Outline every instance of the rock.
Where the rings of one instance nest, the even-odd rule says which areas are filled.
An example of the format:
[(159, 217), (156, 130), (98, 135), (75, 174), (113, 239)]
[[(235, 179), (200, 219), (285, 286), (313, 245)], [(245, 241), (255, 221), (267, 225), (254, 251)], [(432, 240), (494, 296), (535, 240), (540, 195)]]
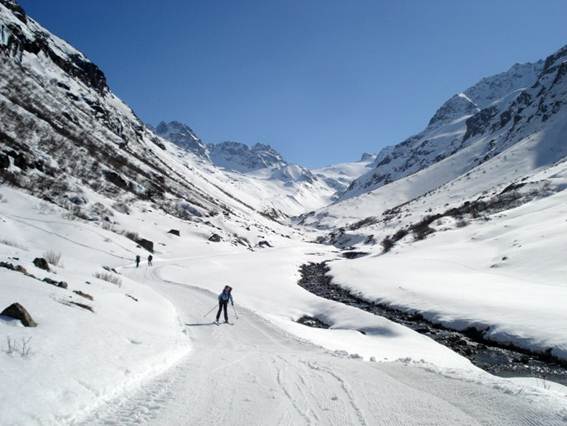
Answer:
[(0, 154), (0, 169), (6, 169), (10, 167), (10, 159), (8, 155)]
[(57, 281), (52, 279), (48, 277), (44, 277), (42, 281), (48, 284), (65, 289), (69, 288), (68, 287), (68, 285), (66, 282), (62, 281)]
[(172, 229), (167, 232), (170, 234), (174, 234), (172, 235), (180, 236), (180, 231), (175, 229)]
[(305, 315), (302, 316), (295, 322), (305, 325), (309, 327), (326, 329), (330, 328), (330, 325), (325, 323), (319, 319), (311, 316)]
[(42, 258), (36, 258), (33, 260), (33, 264), (37, 267), (44, 270), (49, 271), (50, 271), (49, 265), (46, 259)]
[(68, 302), (69, 305), (73, 305), (89, 311), (93, 313), (94, 313), (94, 309), (90, 306), (82, 303), (71, 301)]
[(129, 189), (129, 183), (120, 175), (119, 174), (112, 171), (103, 171), (103, 175), (106, 179), (107, 180), (116, 186), (122, 189), (127, 190)]
[(135, 297), (129, 294), (127, 294), (125, 295), (136, 302), (138, 302), (138, 299)]
[(73, 290), (74, 293), (78, 295), (91, 301), (95, 300), (94, 299), (92, 295), (85, 293), (79, 290)]
[(154, 249), (154, 244), (152, 241), (145, 239), (139, 239), (138, 242), (139, 245), (148, 251), (153, 253)]
[(222, 240), (221, 236), (215, 233), (213, 233), (208, 239), (209, 241), (214, 242), (218, 242), (222, 241)]
[(28, 273), (26, 269), (22, 266), (20, 265), (16, 265), (14, 270), (16, 271), (27, 275)]
[(8, 307), (1, 312), (0, 315), (20, 320), (22, 324), (26, 327), (36, 327), (37, 323), (33, 320), (31, 316), (28, 312), (23, 306), (18, 303), (14, 303)]
[(0, 261), (0, 267), (3, 268), (5, 268), (13, 271), (17, 270), (14, 268), (16, 268), (13, 264), (6, 262)]
[(114, 268), (107, 266), (103, 266), (102, 268), (107, 271), (110, 272), (114, 273), (118, 275), (120, 275), (120, 273)]
[(262, 240), (257, 243), (258, 248), (259, 247), (262, 248), (271, 247), (269, 248), (273, 247), (268, 241)]

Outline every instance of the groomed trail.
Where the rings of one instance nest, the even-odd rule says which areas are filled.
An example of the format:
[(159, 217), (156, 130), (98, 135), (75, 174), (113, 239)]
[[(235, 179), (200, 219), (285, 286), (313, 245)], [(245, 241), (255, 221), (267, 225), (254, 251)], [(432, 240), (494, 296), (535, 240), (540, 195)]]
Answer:
[(103, 406), (82, 423), (92, 425), (303, 425), (315, 424), (336, 425), (480, 425), (544, 425), (564, 424), (565, 419), (561, 413), (534, 401), (508, 393), (495, 387), (449, 378), (429, 370), (400, 363), (375, 363), (339, 356), (289, 335), (252, 312), (241, 309), (240, 318), (234, 322), (234, 313), (230, 312), (234, 325), (213, 325), (214, 312), (207, 318), (202, 317), (216, 302), (216, 294), (182, 283), (164, 281), (160, 276), (166, 265), (127, 272), (130, 277), (145, 282), (169, 298), (175, 305), (193, 346), (191, 354), (162, 375), (144, 384), (137, 390)]

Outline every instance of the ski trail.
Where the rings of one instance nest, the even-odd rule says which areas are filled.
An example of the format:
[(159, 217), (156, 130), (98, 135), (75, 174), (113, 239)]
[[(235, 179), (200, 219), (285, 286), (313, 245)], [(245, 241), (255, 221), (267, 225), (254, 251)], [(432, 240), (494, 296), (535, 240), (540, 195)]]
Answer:
[[(81, 247), (87, 248), (94, 251), (104, 253), (110, 256), (123, 260), (130, 260), (132, 259), (123, 256), (117, 255), (108, 251), (101, 249), (76, 241), (61, 234), (56, 232), (50, 231), (39, 226), (30, 223), (24, 220), (19, 219), (12, 215), (4, 215), (15, 222), (16, 222), (43, 232), (47, 234), (64, 240)], [(120, 244), (119, 246), (124, 249)]]
[(278, 385), (295, 410), (306, 423), (307, 424), (312, 424), (311, 419), (298, 405), (295, 401), (294, 397), (288, 390), (284, 382), (282, 377), (282, 373), (283, 369), (280, 367), (276, 367), (277, 375), (277, 381)]
[(319, 365), (315, 362), (311, 361), (306, 363), (309, 368), (316, 371), (320, 371), (324, 372), (336, 380), (340, 385), (346, 397), (348, 402), (356, 414), (361, 425), (366, 426), (367, 422), (365, 417), (362, 411), (358, 405), (357, 405), (354, 397), (346, 382), (338, 375), (332, 371), (327, 368), (323, 367)]
[(102, 407), (83, 420), (84, 425), (271, 425), (420, 425), (425, 424), (452, 425), (561, 425), (565, 419), (562, 414), (486, 385), (446, 377), (420, 368), (394, 363), (378, 364), (337, 356), (281, 331), (266, 320), (241, 307), (240, 318), (233, 326), (213, 325), (202, 315), (216, 303), (216, 294), (178, 282), (166, 281), (160, 278), (164, 269), (173, 266), (165, 262), (159, 266), (142, 270), (123, 269), (130, 278), (145, 282), (170, 299), (178, 311), (179, 318), (193, 344), (193, 349), (189, 356), (161, 375)]

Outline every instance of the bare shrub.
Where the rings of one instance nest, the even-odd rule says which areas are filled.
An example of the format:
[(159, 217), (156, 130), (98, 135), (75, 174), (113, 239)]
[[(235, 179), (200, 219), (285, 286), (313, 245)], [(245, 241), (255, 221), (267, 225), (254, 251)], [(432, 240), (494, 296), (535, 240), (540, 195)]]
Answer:
[(14, 339), (8, 336), (6, 338), (6, 347), (4, 351), (9, 355), (18, 355), (23, 358), (28, 358), (32, 352), (30, 343), (32, 338), (31, 337), (27, 338), (21, 338), (19, 343)]
[(57, 252), (53, 250), (49, 250), (43, 254), (43, 258), (50, 264), (54, 266), (59, 266), (61, 261), (62, 255), (60, 252)]
[(462, 228), (467, 226), (468, 224), (468, 222), (464, 219), (458, 219), (456, 223), (456, 227), (458, 228)]
[(121, 278), (112, 273), (108, 272), (95, 272), (94, 277), (102, 280), (116, 285), (120, 288), (122, 286), (122, 282)]

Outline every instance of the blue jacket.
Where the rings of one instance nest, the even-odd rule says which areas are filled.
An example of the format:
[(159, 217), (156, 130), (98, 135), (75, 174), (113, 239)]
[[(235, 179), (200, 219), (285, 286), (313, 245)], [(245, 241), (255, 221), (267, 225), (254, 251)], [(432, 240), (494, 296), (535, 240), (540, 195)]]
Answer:
[(231, 293), (227, 292), (224, 291), (219, 294), (218, 299), (219, 301), (226, 302), (230, 301), (233, 306), (234, 304), (233, 299)]

